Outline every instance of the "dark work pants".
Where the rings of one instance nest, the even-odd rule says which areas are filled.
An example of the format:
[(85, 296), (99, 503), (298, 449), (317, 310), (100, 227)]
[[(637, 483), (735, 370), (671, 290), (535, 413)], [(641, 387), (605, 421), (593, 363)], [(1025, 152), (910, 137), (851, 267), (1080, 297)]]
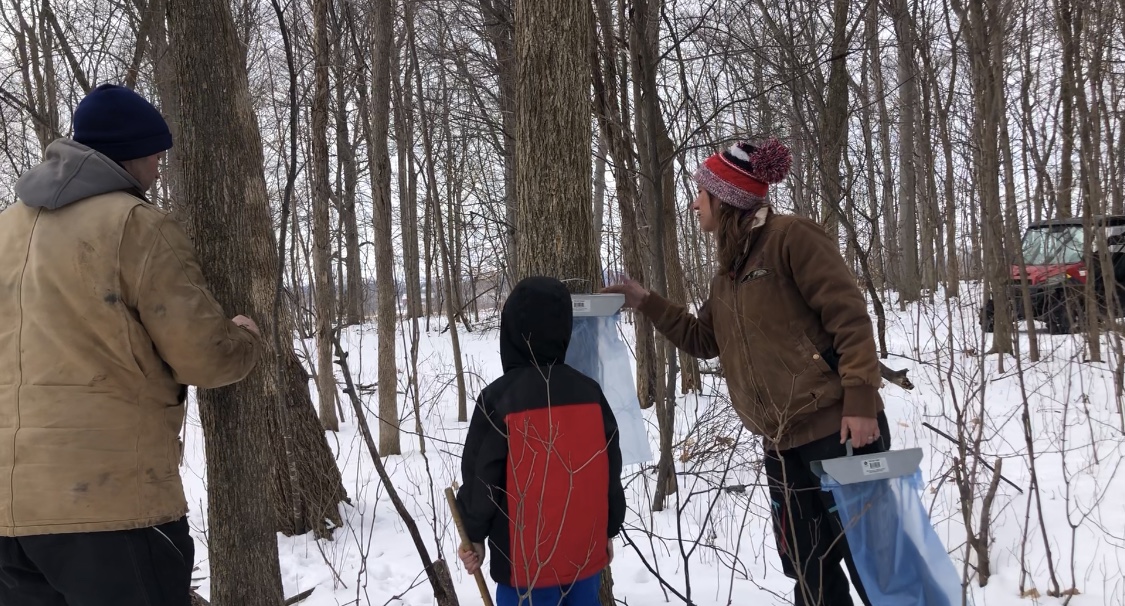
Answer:
[[(785, 451), (765, 451), (765, 467), (768, 480), (775, 537), (784, 573), (795, 581), (794, 606), (853, 606), (848, 581), (841, 566), (842, 561), (847, 567), (849, 575), (865, 605), (871, 606), (855, 568), (831, 493), (821, 491), (819, 478), (812, 472), (810, 464), (815, 461), (846, 456), (846, 447), (840, 443), (839, 434), (834, 435)], [(885, 415), (880, 411), (878, 419), (881, 438), (873, 444), (854, 450), (854, 454), (868, 454), (890, 450), (889, 426)]]
[(194, 558), (194, 547), (187, 518), (175, 522), (136, 530), (13, 537), (0, 537), (0, 606), (189, 606), (191, 574)]

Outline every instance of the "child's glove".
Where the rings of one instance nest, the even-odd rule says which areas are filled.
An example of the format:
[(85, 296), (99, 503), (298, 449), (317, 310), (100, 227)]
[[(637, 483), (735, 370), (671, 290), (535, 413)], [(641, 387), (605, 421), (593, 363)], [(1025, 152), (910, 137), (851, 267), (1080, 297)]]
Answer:
[(485, 554), (485, 547), (483, 543), (474, 543), (470, 546), (464, 546), (459, 550), (458, 554), (466, 570), (469, 574), (474, 575), (480, 570)]

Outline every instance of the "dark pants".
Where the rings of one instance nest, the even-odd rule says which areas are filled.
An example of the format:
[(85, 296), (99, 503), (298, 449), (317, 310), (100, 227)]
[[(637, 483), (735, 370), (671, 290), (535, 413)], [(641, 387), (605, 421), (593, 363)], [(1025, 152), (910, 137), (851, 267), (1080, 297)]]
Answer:
[(20, 537), (0, 537), (0, 606), (189, 606), (191, 574), (194, 557), (194, 547), (187, 520), (183, 519), (155, 527), (124, 531), (43, 535)]
[[(840, 564), (844, 563), (859, 595), (866, 606), (871, 606), (855, 568), (831, 493), (821, 491), (819, 478), (812, 472), (810, 464), (815, 461), (846, 456), (846, 447), (840, 443), (839, 434), (834, 435), (785, 451), (765, 451), (765, 464), (771, 500), (775, 536), (785, 575), (795, 580), (794, 606), (852, 606), (848, 580)], [(889, 450), (890, 442), (888, 422), (884, 414), (880, 413), (878, 419), (881, 439), (861, 449), (855, 449), (854, 454), (867, 454)]]

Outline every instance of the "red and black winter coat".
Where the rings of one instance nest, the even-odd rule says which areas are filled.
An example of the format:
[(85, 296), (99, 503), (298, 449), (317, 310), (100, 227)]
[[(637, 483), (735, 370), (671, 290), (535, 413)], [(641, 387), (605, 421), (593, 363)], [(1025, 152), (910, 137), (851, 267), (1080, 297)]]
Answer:
[(572, 308), (568, 291), (560, 281), (547, 278), (529, 278), (518, 283), (502, 311), (500, 352), (505, 374), (481, 391), (470, 425), (462, 461), (463, 484), (457, 496), (467, 533), (473, 542), (488, 542), (491, 553), (491, 576), (496, 582), (524, 589), (566, 585), (598, 573), (608, 564), (607, 542), (619, 533), (625, 514), (625, 499), (620, 477), (622, 464), (616, 421), (598, 383), (564, 363), (572, 327)]

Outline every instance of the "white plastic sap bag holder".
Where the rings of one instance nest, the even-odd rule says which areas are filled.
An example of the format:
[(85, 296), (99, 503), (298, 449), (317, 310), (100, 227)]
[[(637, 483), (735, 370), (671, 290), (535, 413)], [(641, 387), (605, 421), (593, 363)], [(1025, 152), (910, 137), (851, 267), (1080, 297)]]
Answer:
[(961, 604), (961, 580), (944, 546), (934, 531), (919, 494), (923, 485), (919, 467), (923, 454), (919, 448), (853, 456), (850, 439), (847, 444), (847, 456), (812, 463), (812, 470), (821, 477), (822, 490), (831, 492), (858, 572), (871, 603), (878, 606), (957, 606)]
[(618, 426), (623, 465), (639, 464), (651, 461), (653, 457), (635, 389), (629, 349), (619, 334), (619, 311), (624, 302), (624, 296), (616, 294), (573, 294), (572, 301), (574, 320), (570, 345), (565, 362), (598, 382), (614, 415)]

